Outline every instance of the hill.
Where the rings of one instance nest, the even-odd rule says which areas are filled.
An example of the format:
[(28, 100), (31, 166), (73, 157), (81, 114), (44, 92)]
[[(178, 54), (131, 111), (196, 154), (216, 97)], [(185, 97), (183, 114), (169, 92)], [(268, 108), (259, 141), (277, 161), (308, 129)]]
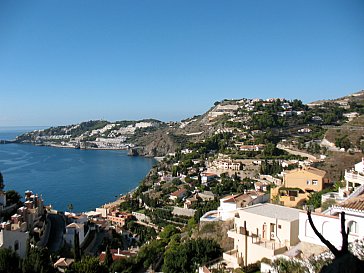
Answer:
[(194, 143), (203, 143), (217, 134), (228, 134), (228, 140), (223, 144), (215, 145), (219, 152), (234, 158), (258, 158), (266, 156), (287, 157), (286, 153), (275, 148), (268, 151), (265, 147), (277, 146), (278, 142), (297, 150), (317, 155), (324, 154), (331, 150), (335, 151), (342, 147), (347, 150), (351, 148), (353, 152), (361, 152), (364, 123), (364, 90), (350, 95), (333, 100), (323, 100), (305, 105), (298, 99), (293, 100), (277, 99), (253, 99), (225, 100), (215, 103), (206, 113), (177, 122), (171, 122), (167, 123), (156, 120), (148, 119), (136, 121), (118, 121), (112, 122), (103, 120), (89, 121), (71, 125), (48, 128), (27, 133), (18, 137), (17, 142), (22, 143), (29, 142), (33, 144), (86, 149), (135, 149), (140, 155), (149, 156), (163, 156), (189, 147)]

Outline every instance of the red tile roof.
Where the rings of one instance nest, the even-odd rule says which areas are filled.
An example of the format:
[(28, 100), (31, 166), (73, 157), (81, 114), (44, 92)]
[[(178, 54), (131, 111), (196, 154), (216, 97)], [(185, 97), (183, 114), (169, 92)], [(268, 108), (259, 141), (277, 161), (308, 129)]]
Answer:
[(351, 198), (337, 205), (339, 207), (356, 210), (364, 211), (364, 194), (363, 194), (356, 197)]
[(172, 193), (171, 192), (171, 196), (177, 196), (177, 197), (181, 195), (182, 194), (184, 194), (187, 190), (183, 188), (181, 189), (180, 189)]
[[(117, 249), (110, 249), (110, 251), (112, 255), (113, 261), (119, 260), (121, 259), (125, 259), (132, 256), (136, 256), (136, 254), (137, 253), (124, 250), (119, 250), (119, 253)], [(102, 252), (99, 257), (99, 258), (102, 263), (105, 259), (106, 253), (104, 252)]]

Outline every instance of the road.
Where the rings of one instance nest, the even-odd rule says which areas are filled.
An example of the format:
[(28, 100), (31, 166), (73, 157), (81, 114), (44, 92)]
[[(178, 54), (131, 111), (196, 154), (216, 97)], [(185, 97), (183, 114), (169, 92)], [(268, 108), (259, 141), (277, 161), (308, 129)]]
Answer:
[(287, 147), (280, 144), (277, 144), (277, 148), (280, 149), (281, 149), (291, 154), (298, 155), (304, 157), (306, 157), (311, 160), (315, 162), (316, 160), (317, 162), (317, 158), (314, 156), (310, 154), (300, 151), (293, 150)]

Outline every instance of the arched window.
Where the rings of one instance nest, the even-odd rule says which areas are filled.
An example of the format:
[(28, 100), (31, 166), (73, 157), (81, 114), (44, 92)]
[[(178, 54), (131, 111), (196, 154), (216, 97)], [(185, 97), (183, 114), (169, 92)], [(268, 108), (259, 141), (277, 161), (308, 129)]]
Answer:
[(358, 223), (355, 221), (349, 221), (347, 226), (348, 226), (350, 233), (354, 234), (358, 234), (357, 233), (359, 229), (358, 228)]
[(315, 238), (315, 236), (314, 231), (313, 231), (309, 222), (309, 220), (306, 220), (305, 223), (305, 235), (306, 237)]

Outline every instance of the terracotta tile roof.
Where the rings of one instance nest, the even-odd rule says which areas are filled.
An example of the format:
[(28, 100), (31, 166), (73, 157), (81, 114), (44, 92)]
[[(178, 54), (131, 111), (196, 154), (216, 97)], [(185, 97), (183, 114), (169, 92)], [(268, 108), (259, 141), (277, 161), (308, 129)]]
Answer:
[(214, 173), (202, 172), (204, 173), (201, 173), (202, 176), (218, 176)]
[(55, 264), (54, 262), (54, 267), (69, 267), (74, 261), (74, 259), (66, 258), (60, 258), (60, 260), (59, 258)]
[(235, 203), (243, 201), (244, 202), (249, 203), (253, 198), (250, 196), (253, 194), (245, 193), (241, 193), (239, 194), (227, 196), (223, 198), (223, 202), (231, 203)]
[[(110, 249), (110, 251), (112, 255), (113, 261), (119, 260), (121, 259), (125, 259), (132, 256), (136, 256), (137, 254), (134, 252), (132, 252), (124, 250), (119, 250), (119, 251), (116, 249)], [(99, 257), (99, 258), (102, 263), (105, 259), (106, 253), (104, 252), (102, 252)]]
[(327, 175), (326, 174), (326, 171), (321, 170), (313, 167), (306, 167), (308, 168), (298, 169), (300, 168), (289, 171), (287, 171), (286, 174), (290, 174), (300, 171), (306, 171), (316, 175), (323, 176)]
[(68, 225), (67, 224), (66, 228), (74, 228), (79, 229), (83, 228), (84, 224), (72, 223)]
[(171, 196), (177, 196), (177, 197), (186, 192), (187, 190), (183, 188), (181, 189), (180, 189), (172, 193), (171, 192)]
[(364, 194), (363, 194), (356, 197), (351, 198), (337, 205), (337, 207), (339, 207), (356, 210), (364, 211)]

